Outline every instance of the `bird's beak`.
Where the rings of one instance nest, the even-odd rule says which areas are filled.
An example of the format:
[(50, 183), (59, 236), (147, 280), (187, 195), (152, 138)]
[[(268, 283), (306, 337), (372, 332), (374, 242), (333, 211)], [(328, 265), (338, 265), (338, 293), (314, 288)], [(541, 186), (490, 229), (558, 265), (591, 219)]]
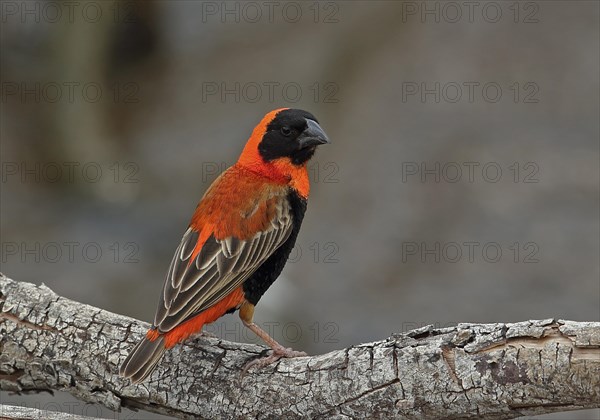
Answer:
[(300, 145), (300, 148), (304, 148), (324, 144), (328, 144), (332, 143), (324, 131), (315, 120), (307, 119), (307, 127), (298, 137), (298, 141)]

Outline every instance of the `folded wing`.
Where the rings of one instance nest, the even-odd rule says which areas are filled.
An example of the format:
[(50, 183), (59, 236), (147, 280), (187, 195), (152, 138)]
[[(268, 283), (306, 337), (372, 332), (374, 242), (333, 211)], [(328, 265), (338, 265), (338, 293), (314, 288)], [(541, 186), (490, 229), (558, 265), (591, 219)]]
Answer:
[(203, 243), (199, 243), (203, 235), (190, 227), (183, 236), (170, 265), (153, 325), (162, 333), (166, 333), (182, 323), (215, 304), (238, 287), (288, 239), (292, 230), (293, 221), (289, 204), (285, 196), (275, 197), (275, 209), (266, 228), (244, 240), (232, 236), (218, 240), (212, 233)]

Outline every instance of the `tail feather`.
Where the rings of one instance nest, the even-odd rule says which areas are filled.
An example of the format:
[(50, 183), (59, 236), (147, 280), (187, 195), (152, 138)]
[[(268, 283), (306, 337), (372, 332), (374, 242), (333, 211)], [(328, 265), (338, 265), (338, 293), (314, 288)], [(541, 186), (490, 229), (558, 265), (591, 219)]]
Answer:
[(119, 372), (121, 376), (128, 378), (134, 383), (142, 382), (147, 376), (151, 374), (166, 350), (164, 343), (164, 336), (159, 335), (155, 340), (151, 341), (146, 337), (139, 343), (134, 348), (121, 366)]

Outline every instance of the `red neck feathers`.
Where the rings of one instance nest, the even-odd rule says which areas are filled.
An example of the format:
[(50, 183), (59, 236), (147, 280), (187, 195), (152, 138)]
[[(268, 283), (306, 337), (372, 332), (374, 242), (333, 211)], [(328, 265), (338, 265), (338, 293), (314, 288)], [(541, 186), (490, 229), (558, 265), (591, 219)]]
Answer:
[(310, 187), (308, 173), (306, 164), (300, 165), (294, 165), (289, 158), (285, 157), (266, 162), (260, 154), (258, 147), (263, 138), (269, 124), (279, 112), (288, 108), (281, 108), (269, 112), (254, 129), (239, 158), (236, 164), (267, 178), (274, 183), (283, 184), (288, 184), (298, 192), (303, 198), (308, 198)]

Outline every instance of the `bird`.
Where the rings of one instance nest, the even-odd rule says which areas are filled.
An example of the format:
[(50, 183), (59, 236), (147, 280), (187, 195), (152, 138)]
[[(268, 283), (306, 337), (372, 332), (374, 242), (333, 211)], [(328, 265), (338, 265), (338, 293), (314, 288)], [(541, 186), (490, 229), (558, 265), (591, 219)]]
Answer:
[(306, 211), (310, 188), (307, 164), (319, 145), (332, 143), (313, 114), (300, 109), (280, 108), (267, 113), (253, 130), (237, 162), (222, 173), (208, 188), (196, 208), (169, 266), (152, 325), (144, 337), (132, 350), (120, 367), (119, 374), (134, 383), (141, 383), (152, 373), (165, 352), (194, 334), (200, 333), (203, 327), (226, 314), (238, 311), (242, 323), (264, 341), (271, 349), (268, 355), (246, 365), (244, 372), (250, 367), (263, 367), (283, 357), (288, 358), (306, 356), (306, 353), (287, 348), (277, 342), (253, 321), (255, 307), (262, 296), (281, 273), (294, 246)]

